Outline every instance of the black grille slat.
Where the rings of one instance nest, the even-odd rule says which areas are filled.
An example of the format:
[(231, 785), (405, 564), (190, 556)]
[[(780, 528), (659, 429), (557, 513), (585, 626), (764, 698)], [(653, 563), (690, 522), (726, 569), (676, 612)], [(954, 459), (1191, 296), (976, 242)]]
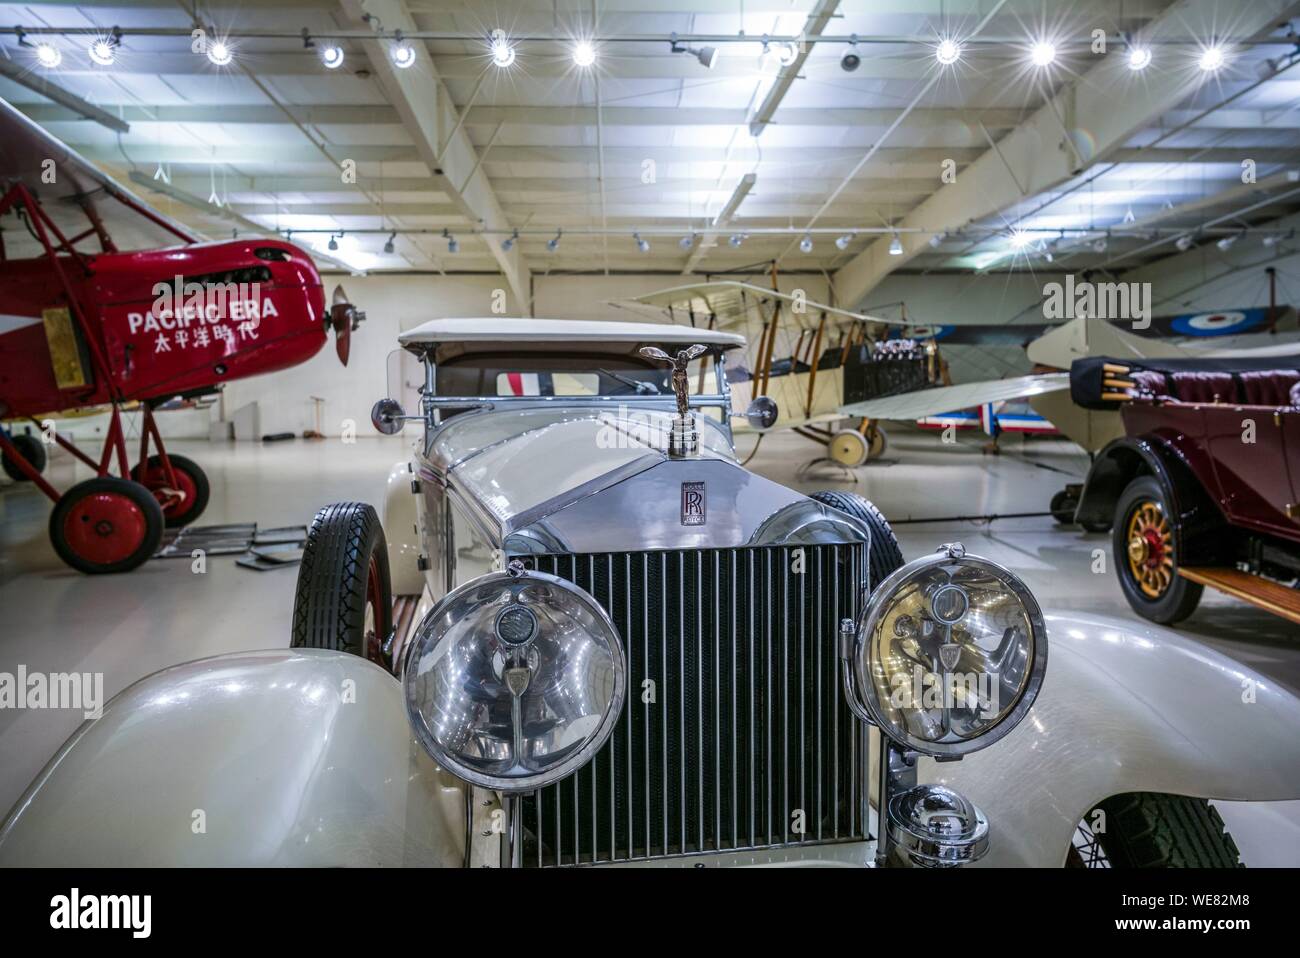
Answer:
[[(567, 780), (524, 797), (525, 863), (540, 866), (585, 864), (864, 838), (860, 808), (860, 735), (838, 689), (838, 620), (855, 613), (858, 590), (850, 587), (861, 569), (861, 544), (832, 545), (525, 557), (535, 569), (565, 578), (591, 593), (621, 632), (628, 669), (627, 700), (611, 738), (589, 765)], [(655, 702), (642, 701), (645, 680), (654, 681)], [(803, 833), (792, 831), (793, 810), (803, 810)], [(803, 548), (803, 573), (791, 569), (798, 548)]]

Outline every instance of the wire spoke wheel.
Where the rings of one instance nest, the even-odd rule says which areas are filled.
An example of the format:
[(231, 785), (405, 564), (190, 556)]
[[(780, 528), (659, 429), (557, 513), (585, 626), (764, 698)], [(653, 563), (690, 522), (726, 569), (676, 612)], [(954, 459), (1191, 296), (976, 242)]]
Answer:
[(1142, 501), (1131, 513), (1126, 529), (1128, 566), (1133, 578), (1144, 594), (1154, 599), (1160, 598), (1170, 587), (1174, 574), (1174, 553), (1172, 529), (1159, 503), (1151, 500)]

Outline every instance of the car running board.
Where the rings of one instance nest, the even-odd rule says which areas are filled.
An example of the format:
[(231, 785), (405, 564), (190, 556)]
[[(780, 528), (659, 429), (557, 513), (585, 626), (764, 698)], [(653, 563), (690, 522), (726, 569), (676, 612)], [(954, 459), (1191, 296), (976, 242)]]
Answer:
[(1191, 568), (1181, 567), (1178, 571), (1180, 575), (1189, 580), (1215, 589), (1294, 622), (1300, 623), (1300, 590), (1293, 589), (1256, 575), (1225, 567), (1203, 567)]

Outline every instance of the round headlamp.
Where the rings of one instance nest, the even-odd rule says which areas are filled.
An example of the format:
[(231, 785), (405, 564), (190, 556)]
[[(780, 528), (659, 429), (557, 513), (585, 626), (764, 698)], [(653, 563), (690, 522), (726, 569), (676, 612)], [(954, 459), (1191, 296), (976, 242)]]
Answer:
[(848, 668), (849, 692), (859, 707), (883, 732), (903, 747), (934, 756), (958, 756), (988, 746), (1013, 729), (1029, 710), (1041, 685), (1047, 660), (1047, 632), (1039, 605), (1023, 582), (1007, 569), (984, 558), (968, 556), (958, 543), (904, 565), (879, 583), (870, 597), (858, 626)]
[(560, 780), (586, 764), (610, 736), (625, 698), (626, 668), (621, 642), (609, 617), (588, 593), (560, 578), (515, 567), (510, 572), (490, 573), (461, 586), (439, 601), (422, 621), (407, 652), (402, 679), (408, 716), (419, 741), (444, 768), (472, 784), (513, 792), (533, 790)]

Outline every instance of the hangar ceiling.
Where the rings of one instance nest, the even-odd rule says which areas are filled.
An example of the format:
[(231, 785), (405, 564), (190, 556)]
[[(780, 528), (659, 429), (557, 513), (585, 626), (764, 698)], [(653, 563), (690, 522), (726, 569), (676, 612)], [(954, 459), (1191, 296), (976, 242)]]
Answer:
[[(215, 237), (257, 228), (279, 231), (354, 269), (501, 273), (522, 298), (529, 273), (608, 272), (718, 273), (775, 261), (783, 271), (826, 272), (843, 304), (855, 305), (889, 273), (1134, 269), (1194, 246), (1243, 243), (1295, 249), (1294, 234), (1272, 224), (1300, 208), (1300, 58), (1290, 23), (1300, 4), (1273, 0), (1236, 4), (1202, 0), (1031, 0), (501, 0), (282, 0), (253, 4), (141, 1), (104, 5), (0, 4), (0, 54), (0, 95), (173, 216)], [(195, 24), (232, 52), (224, 66), (191, 46)], [(97, 37), (111, 41), (112, 64), (93, 63), (87, 45)], [(59, 51), (56, 67), (39, 62), (42, 43)], [(594, 63), (575, 63), (575, 47), (585, 40)], [(322, 56), (336, 46), (343, 63), (330, 69)], [(400, 48), (414, 59), (408, 68), (394, 62)]]

